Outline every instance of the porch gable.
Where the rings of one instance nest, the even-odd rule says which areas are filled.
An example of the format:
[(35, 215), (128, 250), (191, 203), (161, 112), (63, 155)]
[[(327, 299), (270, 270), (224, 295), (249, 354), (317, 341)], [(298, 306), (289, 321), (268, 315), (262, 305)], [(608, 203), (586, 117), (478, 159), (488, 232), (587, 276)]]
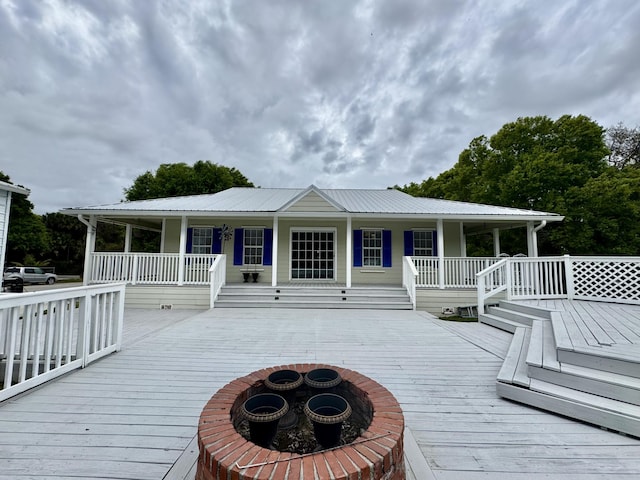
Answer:
[(282, 207), (281, 212), (310, 212), (315, 213), (319, 212), (323, 213), (332, 212), (345, 212), (345, 209), (327, 196), (314, 186), (312, 186), (297, 196), (287, 204)]

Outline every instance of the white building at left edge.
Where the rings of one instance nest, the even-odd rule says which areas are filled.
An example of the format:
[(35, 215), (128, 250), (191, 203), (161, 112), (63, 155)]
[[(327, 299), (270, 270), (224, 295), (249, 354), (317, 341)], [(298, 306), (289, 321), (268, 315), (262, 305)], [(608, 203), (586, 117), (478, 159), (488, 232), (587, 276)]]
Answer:
[(12, 193), (27, 195), (31, 192), (28, 189), (4, 182), (0, 181), (0, 264), (4, 269), (9, 222)]

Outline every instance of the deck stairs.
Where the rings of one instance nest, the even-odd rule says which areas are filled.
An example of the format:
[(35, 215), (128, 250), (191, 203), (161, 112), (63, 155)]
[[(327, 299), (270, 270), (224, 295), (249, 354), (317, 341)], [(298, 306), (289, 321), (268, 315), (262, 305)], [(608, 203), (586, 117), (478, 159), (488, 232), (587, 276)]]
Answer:
[(331, 309), (365, 309), (388, 310), (412, 310), (413, 306), (405, 288), (397, 287), (337, 287), (327, 286), (323, 287), (287, 286), (239, 286), (230, 285), (223, 287), (215, 303), (215, 308), (293, 308), (310, 309), (314, 308)]
[(640, 438), (640, 350), (628, 348), (601, 348), (582, 346), (572, 340), (562, 319), (560, 312), (503, 300), (498, 307), (490, 307), (486, 314), (480, 315), (479, 321), (512, 333), (513, 339), (497, 378), (497, 392), (502, 397)]

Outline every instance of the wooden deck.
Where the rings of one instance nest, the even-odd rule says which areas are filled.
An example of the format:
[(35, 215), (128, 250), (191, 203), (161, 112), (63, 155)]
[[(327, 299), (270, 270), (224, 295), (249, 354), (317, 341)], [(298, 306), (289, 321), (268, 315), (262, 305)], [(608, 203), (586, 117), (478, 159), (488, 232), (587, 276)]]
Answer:
[(0, 404), (0, 479), (137, 479), (192, 478), (191, 467), (196, 450), (193, 440), (200, 411), (212, 394), (230, 380), (267, 366), (299, 362), (324, 362), (357, 370), (388, 387), (400, 402), (411, 434), (407, 442), (408, 456), (422, 455), (410, 477), (419, 480), (534, 479), (628, 479), (640, 477), (640, 439), (614, 433), (503, 399), (496, 394), (495, 380), (511, 341), (511, 335), (483, 324), (445, 322), (415, 311), (236, 309), (216, 309), (195, 314), (191, 311), (127, 310), (123, 350), (83, 369)]

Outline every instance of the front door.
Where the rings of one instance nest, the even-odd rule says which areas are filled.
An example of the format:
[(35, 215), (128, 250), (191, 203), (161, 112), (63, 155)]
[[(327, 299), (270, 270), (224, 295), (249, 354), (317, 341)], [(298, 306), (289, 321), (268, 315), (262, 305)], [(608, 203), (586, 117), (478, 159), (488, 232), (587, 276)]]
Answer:
[(310, 231), (305, 231), (293, 230), (291, 233), (291, 280), (335, 280), (335, 231), (326, 230)]

